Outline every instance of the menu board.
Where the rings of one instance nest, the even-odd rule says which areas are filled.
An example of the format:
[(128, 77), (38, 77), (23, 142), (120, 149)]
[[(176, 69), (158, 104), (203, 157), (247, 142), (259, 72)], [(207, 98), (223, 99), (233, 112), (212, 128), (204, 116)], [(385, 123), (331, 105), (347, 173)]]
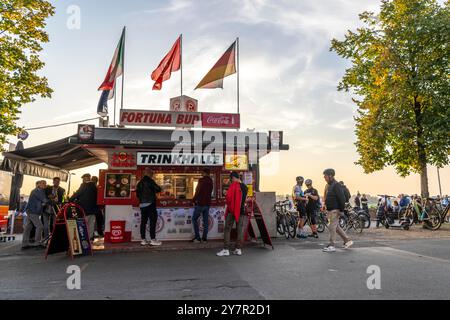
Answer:
[(130, 174), (106, 173), (105, 194), (105, 198), (109, 199), (114, 198), (131, 198), (131, 183), (132, 175)]

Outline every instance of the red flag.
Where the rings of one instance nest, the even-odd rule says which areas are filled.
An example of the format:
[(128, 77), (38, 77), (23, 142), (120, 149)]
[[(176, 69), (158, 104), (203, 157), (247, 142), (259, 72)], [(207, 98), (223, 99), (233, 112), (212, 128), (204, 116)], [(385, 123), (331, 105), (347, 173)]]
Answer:
[(153, 71), (151, 75), (151, 79), (155, 81), (153, 88), (153, 90), (161, 90), (162, 86), (162, 82), (170, 79), (171, 73), (180, 69), (181, 59), (180, 51), (181, 47), (181, 35), (176, 41), (170, 50), (160, 63), (157, 68)]

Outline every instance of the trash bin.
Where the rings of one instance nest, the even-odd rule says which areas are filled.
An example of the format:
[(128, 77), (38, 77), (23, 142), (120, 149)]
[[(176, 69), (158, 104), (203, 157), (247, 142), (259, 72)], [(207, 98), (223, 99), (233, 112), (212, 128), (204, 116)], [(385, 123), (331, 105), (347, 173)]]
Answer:
[(126, 242), (125, 239), (125, 227), (126, 221), (121, 220), (119, 221), (110, 221), (110, 236), (109, 241), (112, 243), (119, 243)]

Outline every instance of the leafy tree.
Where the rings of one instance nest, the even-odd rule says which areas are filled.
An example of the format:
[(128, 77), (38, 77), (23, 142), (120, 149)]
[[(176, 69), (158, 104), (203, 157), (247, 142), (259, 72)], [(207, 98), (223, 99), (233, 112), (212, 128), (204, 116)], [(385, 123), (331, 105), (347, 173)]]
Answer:
[(34, 101), (36, 96), (50, 97), (52, 92), (48, 85), (47, 79), (36, 73), (45, 65), (39, 58), (39, 53), (42, 49), (41, 44), (49, 41), (48, 36), (44, 29), (48, 17), (54, 14), (54, 8), (49, 2), (41, 0), (1, 0), (0, 5), (0, 150), (7, 141), (7, 135), (16, 134), (19, 129), (16, 125), (21, 106)]
[(337, 88), (354, 94), (353, 101), (358, 105), (358, 114), (355, 118), (357, 139), (356, 146), (360, 157), (356, 164), (361, 165), (367, 174), (381, 169), (391, 164), (402, 177), (417, 172), (421, 177), (421, 196), (429, 197), (427, 170), (427, 163), (441, 167), (449, 163), (450, 137), (450, 110), (449, 106), (450, 88), (449, 60), (450, 56), (450, 18), (449, 1), (440, 6), (435, 0), (383, 0), (379, 14), (365, 12), (359, 15), (364, 25), (354, 32), (349, 30), (342, 42), (333, 38), (330, 50), (335, 51), (338, 55), (351, 61), (351, 67), (347, 69)]

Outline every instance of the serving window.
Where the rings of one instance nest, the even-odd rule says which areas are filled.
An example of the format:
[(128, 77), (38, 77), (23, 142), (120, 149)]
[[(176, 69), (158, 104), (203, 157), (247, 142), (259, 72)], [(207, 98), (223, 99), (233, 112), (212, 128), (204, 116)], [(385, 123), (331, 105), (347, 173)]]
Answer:
[[(189, 200), (193, 199), (197, 185), (199, 180), (202, 176), (201, 174), (169, 174), (159, 173), (154, 175), (154, 179), (157, 184), (161, 187), (162, 191), (158, 195), (158, 199), (170, 199)], [(210, 175), (213, 181), (213, 185), (212, 198), (215, 199), (215, 179), (213, 175)]]

